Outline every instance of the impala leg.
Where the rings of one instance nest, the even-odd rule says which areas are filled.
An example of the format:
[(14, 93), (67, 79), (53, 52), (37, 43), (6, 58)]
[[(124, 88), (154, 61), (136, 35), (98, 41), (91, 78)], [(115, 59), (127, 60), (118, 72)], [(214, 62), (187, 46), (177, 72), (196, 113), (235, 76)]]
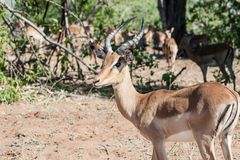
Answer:
[(231, 147), (232, 139), (232, 135), (230, 134), (226, 134), (221, 137), (222, 138), (221, 145), (225, 159), (226, 160), (233, 160), (232, 155)]
[(203, 76), (204, 83), (205, 82), (207, 82), (207, 77), (206, 79), (207, 73), (207, 69), (208, 67), (206, 65), (202, 64), (200, 65), (199, 65), (201, 69)]
[(233, 87), (235, 91), (236, 89), (236, 78), (231, 64), (229, 65), (227, 65), (227, 67), (229, 71), (231, 78), (233, 82)]
[(157, 142), (154, 143), (154, 148), (155, 156), (153, 153), (153, 158), (155, 158), (157, 160), (168, 160), (167, 157), (165, 150), (164, 142), (162, 141), (159, 141)]
[(157, 155), (154, 148), (153, 149), (152, 160), (157, 160)]
[(173, 67), (176, 59), (177, 53), (178, 52), (174, 53), (173, 54), (171, 57), (171, 67), (173, 71), (174, 68)]
[(200, 151), (201, 155), (203, 159), (204, 160), (216, 160), (216, 158), (214, 148), (214, 144), (215, 138), (213, 138), (213, 137), (209, 135), (205, 135), (195, 134), (195, 138), (198, 145), (198, 147)]
[(170, 59), (169, 55), (166, 55), (166, 59), (167, 61), (169, 67), (170, 65)]
[(227, 74), (224, 64), (223, 66), (219, 66), (220, 69), (223, 74), (225, 80), (224, 83), (226, 86), (229, 81), (229, 79), (228, 72)]
[(167, 57), (168, 70), (172, 71), (172, 63), (171, 58), (168, 54), (167, 56), (166, 59)]

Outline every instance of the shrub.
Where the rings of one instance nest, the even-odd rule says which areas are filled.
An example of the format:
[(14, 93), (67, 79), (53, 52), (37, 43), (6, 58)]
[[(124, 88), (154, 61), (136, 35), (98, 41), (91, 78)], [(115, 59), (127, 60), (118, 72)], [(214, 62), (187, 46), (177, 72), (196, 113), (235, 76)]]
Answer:
[(5, 87), (1, 89), (0, 87), (0, 103), (9, 104), (10, 104), (17, 101), (21, 98), (21, 95), (18, 89), (13, 86), (3, 86)]

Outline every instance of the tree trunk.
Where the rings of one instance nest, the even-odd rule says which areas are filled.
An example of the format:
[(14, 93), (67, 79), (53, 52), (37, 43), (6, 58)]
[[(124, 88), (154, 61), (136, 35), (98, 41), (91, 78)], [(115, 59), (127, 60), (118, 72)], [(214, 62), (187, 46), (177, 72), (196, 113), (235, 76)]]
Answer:
[(158, 8), (161, 20), (162, 20), (163, 28), (164, 29), (170, 29), (171, 27), (175, 27), (174, 28), (173, 36), (178, 44), (179, 44), (180, 41), (186, 30), (186, 21), (185, 17), (186, 7), (186, 1), (188, 0), (158, 0)]

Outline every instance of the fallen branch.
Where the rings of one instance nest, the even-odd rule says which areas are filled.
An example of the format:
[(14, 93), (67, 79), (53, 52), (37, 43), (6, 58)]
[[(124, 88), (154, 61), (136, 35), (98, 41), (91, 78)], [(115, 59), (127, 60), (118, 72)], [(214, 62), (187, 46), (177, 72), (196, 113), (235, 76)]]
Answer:
[(174, 81), (178, 78), (177, 77), (181, 75), (184, 70), (186, 70), (186, 67), (183, 67), (174, 77), (174, 78), (171, 83), (170, 86), (173, 85)]
[(174, 80), (177, 79), (178, 76), (181, 75), (184, 70), (186, 70), (186, 67), (183, 67), (176, 75)]
[(29, 25), (42, 35), (45, 40), (52, 44), (61, 48), (67, 52), (78, 60), (90, 70), (94, 73), (96, 74), (97, 73), (96, 70), (91, 67), (86, 63), (79, 57), (75, 54), (69, 49), (64, 46), (49, 38), (46, 34), (39, 30), (39, 28), (29, 20), (24, 17), (17, 12), (19, 11), (16, 11), (9, 7), (9, 6), (2, 2), (0, 2), (0, 4), (2, 7), (6, 9), (15, 16), (20, 19), (27, 23)]

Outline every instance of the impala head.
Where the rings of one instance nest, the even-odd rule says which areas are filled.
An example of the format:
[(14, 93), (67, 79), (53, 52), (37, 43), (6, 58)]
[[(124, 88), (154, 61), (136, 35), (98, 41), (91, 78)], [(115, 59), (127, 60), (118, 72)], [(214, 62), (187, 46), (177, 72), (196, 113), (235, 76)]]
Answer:
[(173, 26), (170, 30), (166, 30), (165, 33), (167, 38), (171, 38), (172, 36), (172, 34), (174, 30)]
[(120, 31), (120, 29), (132, 20), (135, 18), (131, 18), (124, 22), (111, 32), (107, 37), (105, 41), (104, 48), (99, 45), (91, 46), (98, 58), (100, 58), (104, 59), (102, 67), (100, 72), (95, 78), (95, 80), (94, 85), (99, 88), (105, 86), (114, 85), (118, 84), (123, 81), (125, 75), (129, 72), (128, 69), (127, 65), (133, 58), (131, 50), (129, 48), (134, 45), (136, 45), (141, 38), (142, 38), (144, 30), (144, 20), (142, 20), (142, 24), (141, 29), (137, 35), (131, 40), (128, 41), (124, 43), (120, 46), (114, 51), (113, 50), (110, 43), (111, 39), (115, 36), (116, 33)]
[(188, 47), (193, 36), (192, 34), (185, 34), (182, 38), (180, 44), (179, 45), (179, 49), (186, 49), (186, 47)]

